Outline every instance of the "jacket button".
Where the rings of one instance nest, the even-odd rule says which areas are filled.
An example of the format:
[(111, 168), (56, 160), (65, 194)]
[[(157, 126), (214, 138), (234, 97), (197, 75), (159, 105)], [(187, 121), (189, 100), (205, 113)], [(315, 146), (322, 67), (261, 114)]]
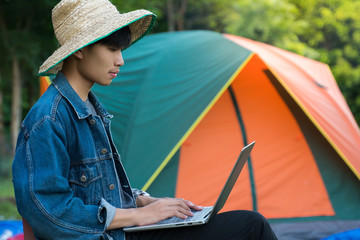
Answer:
[(116, 187), (115, 186), (114, 184), (110, 184), (109, 187), (110, 190), (112, 190)]
[(96, 120), (92, 118), (91, 120), (90, 118), (90, 124), (94, 125), (96, 122)]
[(101, 151), (102, 154), (106, 154), (107, 153), (107, 149), (105, 148), (104, 147)]
[(87, 179), (88, 178), (84, 175), (83, 174), (80, 178), (81, 182), (85, 182)]

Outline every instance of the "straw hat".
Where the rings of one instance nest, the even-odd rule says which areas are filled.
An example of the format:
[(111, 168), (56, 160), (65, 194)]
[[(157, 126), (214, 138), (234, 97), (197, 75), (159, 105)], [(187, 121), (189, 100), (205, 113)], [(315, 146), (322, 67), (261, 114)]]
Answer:
[(56, 74), (62, 67), (62, 61), (78, 50), (105, 37), (118, 30), (128, 25), (131, 31), (131, 43), (134, 43), (148, 33), (151, 29), (155, 20), (156, 15), (146, 10), (136, 10), (128, 13), (120, 14), (114, 5), (107, 0), (62, 0), (52, 9), (52, 21), (55, 34), (60, 46), (42, 65), (39, 71), (39, 75), (47, 75)]

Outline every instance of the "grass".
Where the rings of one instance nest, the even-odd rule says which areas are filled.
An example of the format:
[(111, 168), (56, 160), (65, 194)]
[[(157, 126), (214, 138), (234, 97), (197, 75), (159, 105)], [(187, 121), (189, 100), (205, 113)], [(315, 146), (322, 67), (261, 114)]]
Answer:
[(21, 217), (18, 212), (16, 207), (13, 186), (12, 182), (11, 169), (11, 165), (12, 159), (8, 157), (9, 158), (4, 158), (4, 156), (0, 157), (0, 191), (0, 220), (10, 220), (21, 219)]
[(0, 179), (0, 220), (21, 219), (16, 207), (13, 187), (10, 179)]

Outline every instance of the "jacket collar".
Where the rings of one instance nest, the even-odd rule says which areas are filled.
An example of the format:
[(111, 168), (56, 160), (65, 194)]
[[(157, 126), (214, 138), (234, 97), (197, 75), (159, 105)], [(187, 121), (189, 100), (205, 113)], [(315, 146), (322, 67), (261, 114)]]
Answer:
[[(73, 89), (63, 73), (59, 72), (54, 80), (52, 81), (54, 85), (58, 90), (63, 97), (68, 100), (68, 101), (73, 108), (77, 115), (79, 119), (83, 119), (89, 117), (91, 114), (90, 110), (87, 108), (85, 104)], [(93, 105), (98, 114), (103, 117), (107, 117), (112, 118), (112, 115), (109, 114), (92, 91), (90, 91), (89, 95), (89, 99)]]

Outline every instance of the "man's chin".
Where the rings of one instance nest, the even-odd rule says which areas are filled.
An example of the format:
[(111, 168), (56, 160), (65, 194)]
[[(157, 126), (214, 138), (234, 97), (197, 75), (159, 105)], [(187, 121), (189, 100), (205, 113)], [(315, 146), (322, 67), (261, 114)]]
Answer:
[(103, 86), (109, 86), (112, 82), (112, 80), (109, 80), (109, 81), (97, 83), (100, 85)]

